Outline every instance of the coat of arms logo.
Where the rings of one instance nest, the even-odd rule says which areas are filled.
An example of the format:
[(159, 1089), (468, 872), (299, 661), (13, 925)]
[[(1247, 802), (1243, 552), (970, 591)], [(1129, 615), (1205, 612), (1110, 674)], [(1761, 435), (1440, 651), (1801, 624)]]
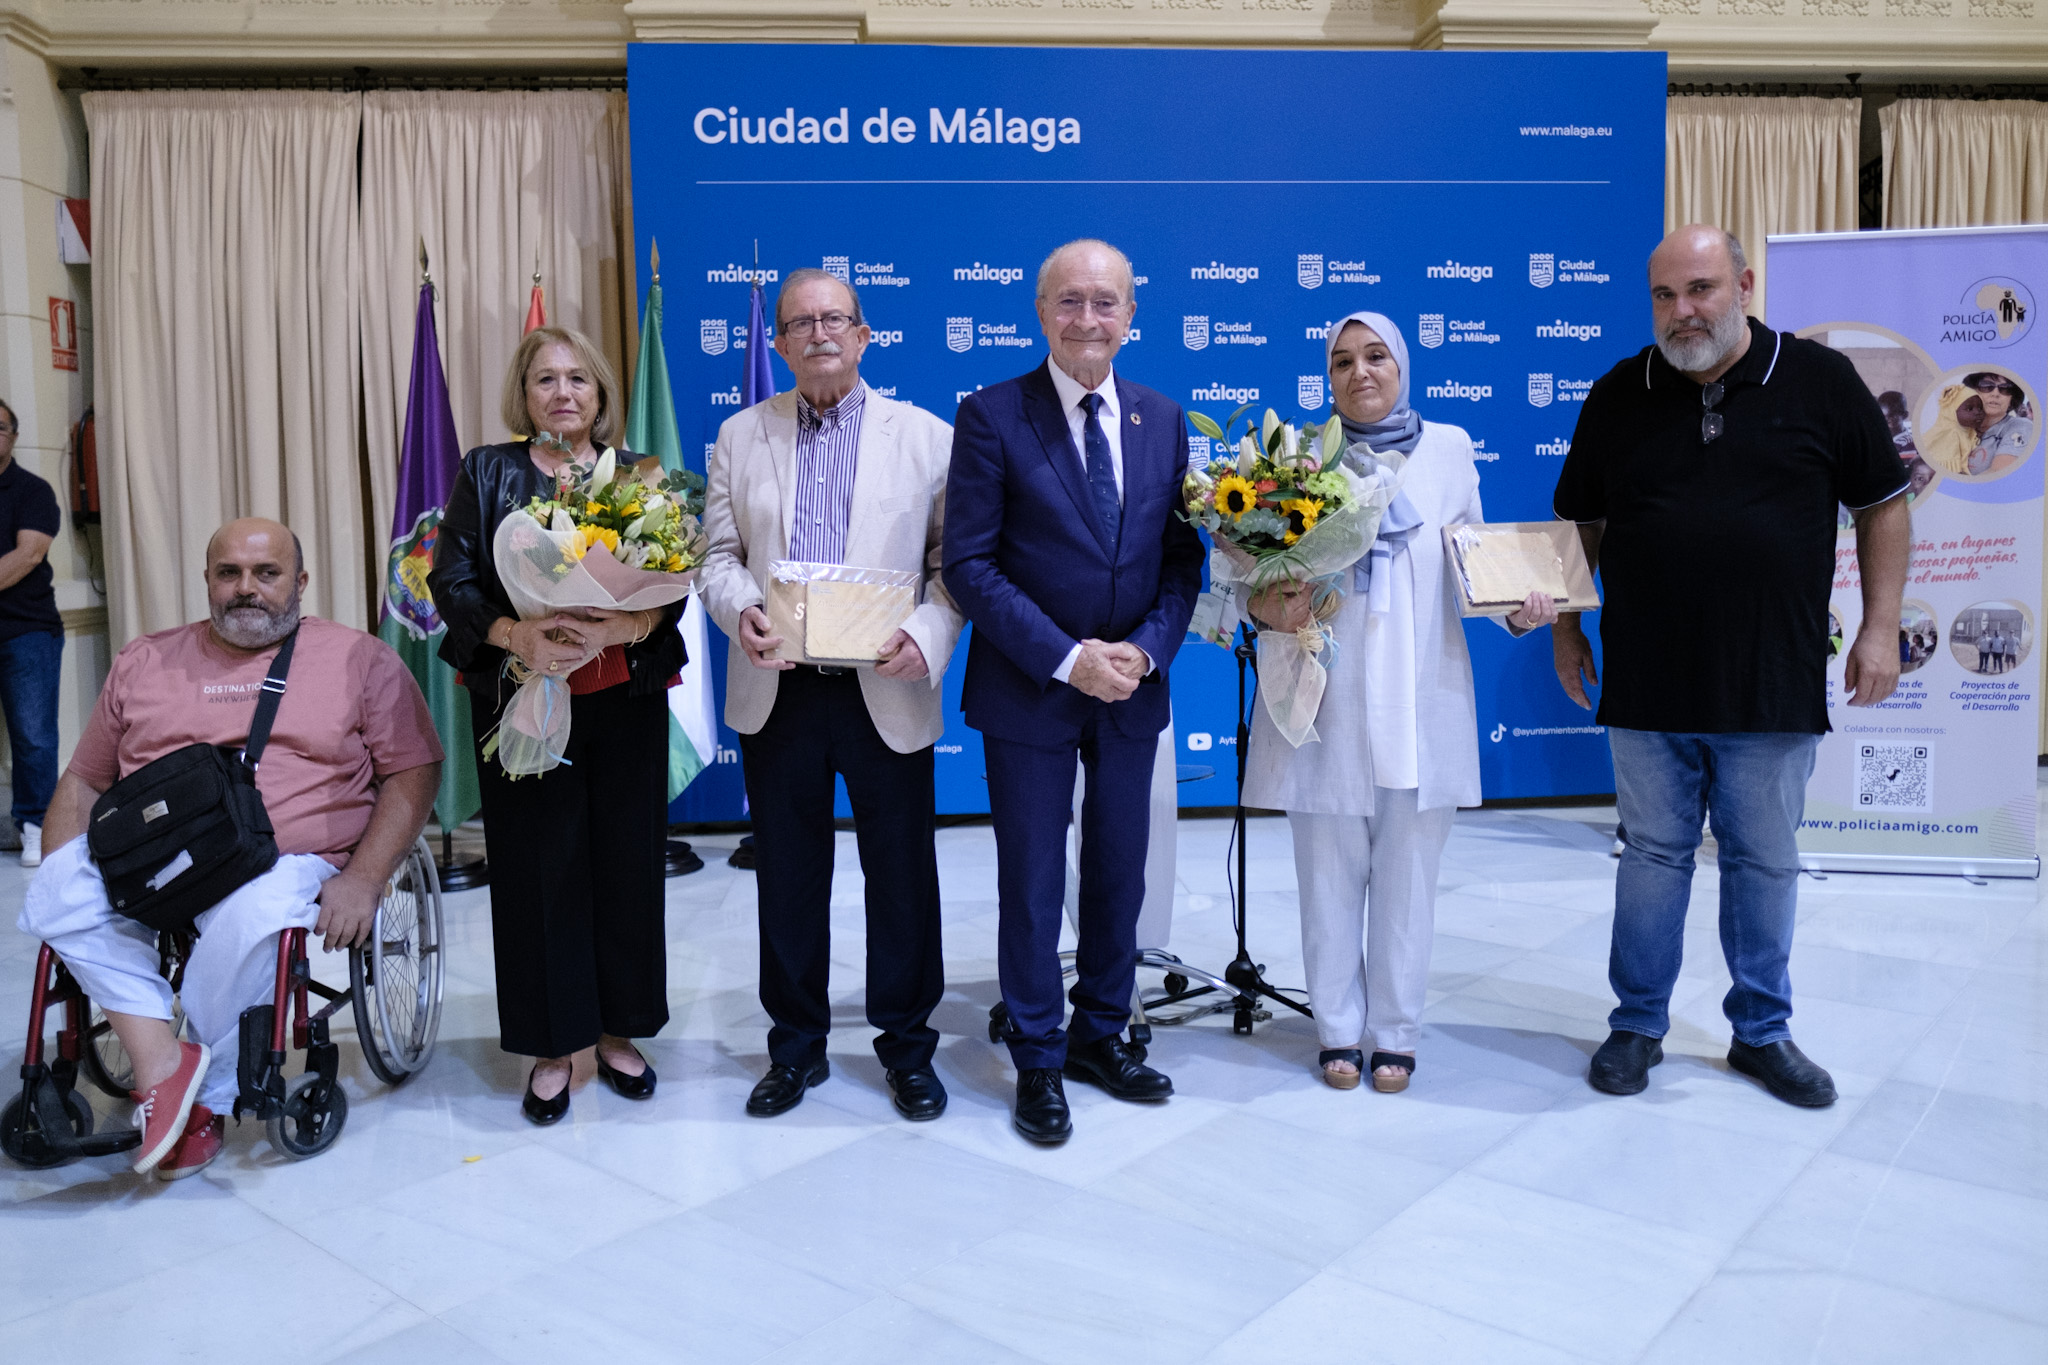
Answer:
[(1531, 404), (1540, 408), (1551, 405), (1554, 396), (1553, 375), (1549, 373), (1530, 373), (1528, 377), (1528, 399)]
[(1555, 253), (1532, 253), (1529, 257), (1529, 281), (1535, 288), (1548, 288), (1555, 281)]
[(1183, 339), (1185, 347), (1191, 350), (1205, 349), (1210, 343), (1209, 319), (1207, 315), (1193, 316), (1183, 316)]
[(720, 355), (728, 349), (729, 341), (728, 321), (722, 318), (700, 319), (700, 345), (703, 352), (709, 355)]
[(949, 350), (963, 353), (971, 349), (974, 343), (973, 322), (972, 317), (948, 317), (946, 324), (946, 339)]
[(822, 268), (840, 282), (848, 282), (850, 273), (850, 258), (844, 254), (822, 257)]
[(1445, 318), (1443, 314), (1423, 314), (1418, 316), (1417, 339), (1424, 348), (1433, 349), (1443, 346), (1445, 337)]
[(1318, 288), (1324, 283), (1325, 273), (1324, 257), (1320, 254), (1297, 254), (1297, 280), (1301, 287), (1308, 289)]
[(1298, 375), (1298, 403), (1302, 409), (1313, 412), (1321, 411), (1325, 404), (1325, 376), (1321, 374)]

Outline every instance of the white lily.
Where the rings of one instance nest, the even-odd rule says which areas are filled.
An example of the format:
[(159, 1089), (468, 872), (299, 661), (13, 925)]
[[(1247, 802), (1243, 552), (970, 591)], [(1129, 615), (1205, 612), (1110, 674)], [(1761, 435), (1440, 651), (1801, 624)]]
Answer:
[(608, 449), (597, 461), (591, 477), (590, 486), (593, 490), (601, 490), (610, 486), (614, 479), (616, 470), (616, 458), (614, 452)]
[(548, 529), (552, 532), (558, 533), (573, 532), (577, 529), (573, 518), (565, 508), (556, 507), (551, 514)]

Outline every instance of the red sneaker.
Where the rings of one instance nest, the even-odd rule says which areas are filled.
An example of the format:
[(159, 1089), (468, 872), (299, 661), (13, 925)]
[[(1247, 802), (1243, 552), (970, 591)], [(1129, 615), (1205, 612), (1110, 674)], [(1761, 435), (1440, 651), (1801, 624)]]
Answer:
[(204, 1044), (182, 1041), (180, 1066), (172, 1075), (138, 1096), (135, 1124), (142, 1134), (142, 1141), (132, 1165), (137, 1173), (146, 1173), (155, 1168), (183, 1138), (192, 1109), (210, 1060), (210, 1051)]
[(197, 1173), (213, 1162), (223, 1149), (225, 1118), (215, 1115), (206, 1105), (194, 1103), (187, 1124), (180, 1140), (156, 1168), (157, 1179), (165, 1181), (178, 1180)]

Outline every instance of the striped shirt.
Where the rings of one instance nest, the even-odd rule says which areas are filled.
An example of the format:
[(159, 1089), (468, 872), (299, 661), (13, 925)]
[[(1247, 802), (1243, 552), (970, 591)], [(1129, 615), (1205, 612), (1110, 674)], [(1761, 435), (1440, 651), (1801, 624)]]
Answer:
[(864, 381), (859, 383), (832, 408), (820, 414), (799, 392), (794, 517), (788, 548), (789, 558), (801, 562), (841, 565), (844, 561), (866, 388)]

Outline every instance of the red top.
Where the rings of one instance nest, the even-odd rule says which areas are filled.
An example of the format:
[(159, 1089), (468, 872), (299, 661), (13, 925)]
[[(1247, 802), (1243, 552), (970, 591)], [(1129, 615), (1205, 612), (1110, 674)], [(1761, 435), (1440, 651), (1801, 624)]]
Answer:
[(603, 649), (599, 655), (570, 675), (567, 682), (572, 695), (584, 695), (608, 689), (630, 681), (630, 673), (623, 646), (615, 644)]

